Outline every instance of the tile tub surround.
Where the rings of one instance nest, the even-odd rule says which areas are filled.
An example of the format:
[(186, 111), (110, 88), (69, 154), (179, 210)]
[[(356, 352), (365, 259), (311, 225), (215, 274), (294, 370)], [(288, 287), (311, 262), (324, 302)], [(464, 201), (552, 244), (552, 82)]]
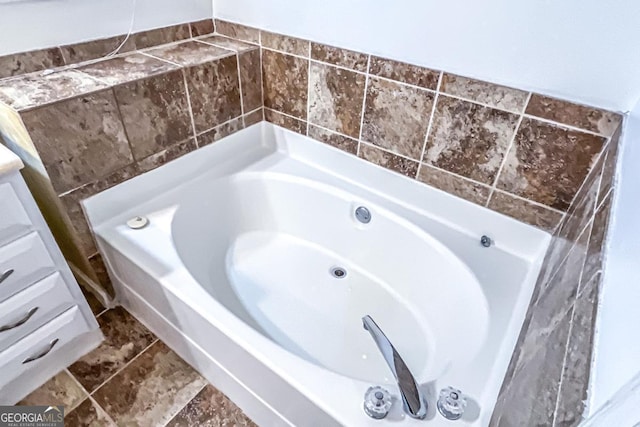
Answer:
[(216, 32), (251, 43), (261, 43), (265, 120), (327, 143), (372, 162), (517, 219), (552, 232), (556, 228), (603, 148), (621, 123), (621, 115), (443, 72), (244, 26), (216, 19)]
[(106, 339), (101, 346), (51, 379), (22, 400), (18, 405), (45, 405), (60, 404), (65, 406), (65, 426), (120, 426), (125, 425), (148, 426), (256, 426), (253, 422), (223, 394), (211, 385), (134, 318), (121, 308), (106, 310), (94, 302), (99, 322)]
[(567, 213), (554, 234), (543, 265), (525, 321), (493, 414), (492, 425), (499, 426), (528, 425), (575, 426), (581, 422), (585, 410), (594, 336), (594, 327), (601, 283), (603, 251), (611, 202), (615, 188), (611, 171), (614, 166), (619, 135), (618, 130), (598, 158), (568, 209)]

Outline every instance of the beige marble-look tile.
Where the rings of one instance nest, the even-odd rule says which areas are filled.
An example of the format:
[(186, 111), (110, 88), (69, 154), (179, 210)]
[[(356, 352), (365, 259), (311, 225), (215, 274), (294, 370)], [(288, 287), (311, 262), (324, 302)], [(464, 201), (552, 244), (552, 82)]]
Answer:
[(129, 52), (135, 49), (134, 45), (130, 43), (122, 45), (125, 40), (125, 35), (117, 36), (62, 46), (60, 48), (65, 60), (67, 64), (74, 64), (95, 59), (102, 58), (114, 51), (121, 46), (119, 53), (124, 53)]
[(133, 159), (128, 142), (113, 93), (109, 90), (79, 97), (26, 112), (22, 114), (23, 121), (44, 164), (55, 190), (60, 194), (105, 176), (131, 163)]
[(214, 28), (213, 19), (206, 19), (198, 21), (189, 23), (192, 37), (197, 37), (214, 33)]
[(264, 113), (263, 108), (260, 108), (255, 110), (244, 115), (244, 127), (248, 127), (252, 125), (260, 122), (264, 120)]
[(554, 210), (527, 201), (496, 190), (492, 195), (488, 205), (489, 209), (502, 213), (518, 220), (550, 232), (554, 230), (562, 218), (562, 214)]
[(100, 253), (96, 253), (88, 258), (89, 263), (91, 267), (97, 276), (98, 282), (103, 288), (112, 298), (115, 297), (115, 292), (109, 275), (105, 264), (103, 259)]
[(116, 85), (169, 72), (178, 68), (177, 66), (169, 63), (149, 56), (136, 53), (128, 55), (105, 60), (80, 67), (77, 70), (89, 75), (110, 85)]
[(524, 91), (469, 78), (446, 73), (444, 73), (442, 79), (440, 91), (449, 94), (504, 110), (516, 113), (521, 113), (525, 107), (527, 101), (528, 93)]
[(586, 177), (595, 158), (602, 149), (605, 138), (556, 126), (525, 117), (522, 121), (513, 144), (508, 154), (497, 184), (498, 188), (561, 210), (566, 210), (581, 184)]
[(189, 26), (189, 24), (181, 24), (177, 25), (148, 30), (132, 34), (129, 40), (134, 45), (136, 49), (144, 49), (159, 45), (187, 39), (191, 37)]
[(510, 113), (469, 102), (441, 95), (438, 100), (434, 114), (423, 160), (426, 163), (489, 185), (493, 183), (513, 136), (519, 117)]
[(596, 275), (583, 292), (579, 295), (575, 305), (567, 350), (564, 363), (562, 381), (561, 381), (554, 425), (560, 427), (576, 427), (583, 419), (590, 373), (590, 367), (592, 356), (593, 344), (599, 285), (599, 275)]
[(197, 41), (190, 40), (178, 44), (174, 44), (151, 49), (144, 53), (182, 66), (192, 66), (207, 63), (227, 56), (234, 55), (234, 51), (215, 46), (205, 43), (201, 43)]
[(266, 108), (264, 111), (265, 120), (276, 125), (298, 133), (304, 135), (306, 135), (307, 122), (285, 115), (273, 110)]
[(182, 71), (178, 70), (168, 73), (151, 77), (117, 86), (114, 91), (133, 155), (136, 160), (142, 159), (194, 136), (192, 126), (185, 86)]
[(237, 60), (235, 55), (212, 62), (184, 69), (192, 109), (196, 132), (202, 132), (242, 115)]
[(367, 144), (361, 143), (360, 146), (359, 157), (360, 157), (372, 163), (385, 168), (401, 174), (411, 178), (415, 178), (419, 166), (418, 162), (398, 156), (392, 153), (388, 152)]
[(308, 65), (308, 60), (293, 56), (269, 50), (263, 50), (262, 56), (264, 101), (264, 106), (271, 109), (305, 120), (307, 116)]
[(154, 341), (156, 337), (121, 307), (106, 311), (98, 317), (98, 322), (105, 338), (99, 347), (72, 364), (68, 369), (87, 391), (92, 392), (106, 380), (124, 366)]
[(374, 56), (371, 56), (371, 60), (370, 64), (369, 73), (375, 75), (433, 90), (437, 89), (440, 72), (419, 66)]
[(484, 205), (488, 199), (491, 188), (482, 184), (465, 179), (445, 171), (439, 170), (428, 165), (423, 164), (419, 171), (417, 179), (420, 181), (451, 194), (480, 205)]
[(358, 145), (358, 141), (349, 137), (309, 124), (308, 136), (312, 138), (340, 149), (351, 154), (357, 154)]
[(598, 206), (601, 202), (609, 193), (614, 184), (614, 181), (618, 156), (622, 126), (619, 126), (607, 146), (604, 153), (606, 156), (602, 173), (602, 177), (597, 200), (598, 200)]
[(205, 380), (162, 342), (158, 341), (115, 376), (106, 384), (95, 392), (93, 396), (96, 401), (115, 421), (119, 425), (153, 426), (164, 425), (200, 391), (207, 384)]
[(240, 130), (243, 129), (243, 119), (240, 117), (218, 126), (197, 136), (198, 147), (202, 147), (210, 144), (215, 142)]
[(163, 150), (149, 156), (138, 161), (138, 166), (141, 172), (146, 172), (154, 169), (182, 156), (196, 149), (197, 147), (195, 138), (189, 138), (188, 140), (172, 145)]
[(0, 79), (13, 76), (20, 75), (57, 67), (65, 65), (65, 61), (59, 48), (55, 47), (40, 50), (17, 53), (0, 56)]
[(309, 53), (309, 41), (266, 31), (261, 31), (261, 45), (264, 47), (300, 56), (308, 57)]
[(608, 196), (597, 209), (593, 222), (588, 248), (587, 256), (583, 272), (583, 281), (589, 281), (596, 273), (602, 269), (603, 253), (605, 240), (608, 229), (612, 202), (612, 198), (611, 191)]
[(208, 385), (197, 394), (167, 425), (167, 427), (189, 427), (193, 426), (206, 427), (235, 426), (242, 427), (257, 427), (236, 405), (223, 394), (212, 386)]
[(34, 73), (0, 81), (0, 92), (12, 100), (11, 106), (17, 110), (25, 110), (41, 106), (107, 88), (107, 84), (97, 80), (86, 74), (72, 70), (62, 70), (50, 74)]
[(64, 418), (65, 425), (72, 427), (88, 426), (95, 427), (116, 427), (116, 425), (104, 411), (101, 407), (96, 404), (92, 399), (87, 398), (76, 408), (65, 415), (65, 420)]
[(326, 128), (343, 134), (353, 138), (359, 138), (360, 132), (360, 125), (366, 81), (365, 75), (324, 64), (312, 63), (310, 67), (309, 82), (309, 114), (308, 121)]
[(31, 393), (16, 404), (23, 406), (48, 405), (46, 406), (63, 405), (67, 412), (79, 404), (82, 400), (86, 398), (87, 394), (83, 388), (74, 380), (66, 370), (63, 370)]
[(258, 29), (222, 20), (216, 19), (215, 24), (216, 32), (229, 37), (257, 44), (260, 40), (260, 32)]
[(241, 87), (242, 91), (242, 100), (244, 112), (249, 112), (263, 106), (262, 81), (262, 70), (260, 58), (260, 52), (258, 48), (238, 54)]
[(608, 137), (612, 136), (616, 129), (620, 124), (622, 120), (622, 116), (618, 114), (594, 108), (536, 94), (533, 94), (526, 108), (526, 113), (535, 116), (572, 126), (600, 134)]
[(366, 72), (368, 63), (368, 55), (366, 54), (335, 47), (312, 42), (311, 45), (311, 58), (315, 60), (339, 66), (353, 69), (362, 72)]
[(362, 135), (362, 140), (414, 159), (419, 160), (422, 153), (429, 120), (433, 106), (434, 96), (431, 92), (393, 82), (372, 77), (369, 81), (366, 94), (365, 108)]
[(259, 46), (257, 45), (244, 42), (221, 35), (216, 34), (211, 36), (205, 37), (198, 39), (199, 42), (210, 44), (240, 53), (250, 50), (259, 50)]

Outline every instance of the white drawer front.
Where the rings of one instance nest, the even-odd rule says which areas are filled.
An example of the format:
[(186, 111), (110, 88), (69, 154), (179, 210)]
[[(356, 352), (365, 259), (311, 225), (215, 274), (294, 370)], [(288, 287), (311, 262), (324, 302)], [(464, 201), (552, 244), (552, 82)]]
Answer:
[(76, 337), (90, 330), (89, 326), (78, 307), (74, 306), (0, 353), (0, 388), (17, 377), (32, 369), (37, 369), (39, 364), (47, 364), (47, 358), (55, 358), (55, 352)]
[(27, 233), (32, 227), (30, 220), (17, 195), (14, 191), (10, 183), (2, 183), (0, 186), (0, 244), (7, 242)]
[(37, 232), (32, 232), (31, 234), (10, 243), (0, 248), (0, 301), (7, 298), (38, 280), (55, 271), (55, 265)]
[(74, 299), (68, 287), (59, 273), (55, 273), (21, 291), (0, 303), (0, 351), (12, 344), (32, 331), (38, 326), (74, 305)]

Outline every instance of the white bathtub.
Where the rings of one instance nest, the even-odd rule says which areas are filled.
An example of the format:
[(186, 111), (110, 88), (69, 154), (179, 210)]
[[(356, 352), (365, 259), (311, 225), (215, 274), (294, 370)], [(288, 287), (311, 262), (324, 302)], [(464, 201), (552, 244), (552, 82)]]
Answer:
[[(463, 426), (487, 425), (523, 319), (549, 239), (549, 234), (368, 163), (326, 145), (263, 122), (86, 200), (85, 209), (122, 304), (236, 403), (260, 425), (332, 426), (404, 425)], [(391, 340), (426, 393), (429, 409), (426, 421), (405, 416), (394, 379), (360, 318), (369, 313)], [(447, 386), (458, 388), (468, 397), (468, 410), (454, 425), (436, 412), (437, 391)], [(382, 422), (369, 418), (362, 409), (364, 393), (370, 385), (382, 385), (395, 396), (390, 414)], [(125, 222), (136, 215), (149, 219), (149, 226), (134, 231)], [(353, 212), (361, 205), (369, 209), (372, 219), (367, 225), (358, 221)], [(487, 249), (480, 244), (481, 235), (491, 236), (494, 244)], [(348, 272), (344, 278), (335, 278), (331, 273), (336, 266)]]

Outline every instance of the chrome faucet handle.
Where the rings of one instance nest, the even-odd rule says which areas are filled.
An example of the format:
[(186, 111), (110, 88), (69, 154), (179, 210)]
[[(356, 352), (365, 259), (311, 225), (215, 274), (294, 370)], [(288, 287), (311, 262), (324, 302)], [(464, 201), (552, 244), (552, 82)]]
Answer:
[(441, 390), (439, 396), (437, 403), (437, 407), (442, 416), (449, 420), (456, 420), (461, 418), (466, 408), (466, 399), (460, 390), (454, 388), (449, 386)]
[(379, 386), (373, 386), (368, 388), (365, 394), (364, 407), (365, 413), (372, 418), (379, 419), (386, 417), (392, 405), (391, 395), (387, 390)]

